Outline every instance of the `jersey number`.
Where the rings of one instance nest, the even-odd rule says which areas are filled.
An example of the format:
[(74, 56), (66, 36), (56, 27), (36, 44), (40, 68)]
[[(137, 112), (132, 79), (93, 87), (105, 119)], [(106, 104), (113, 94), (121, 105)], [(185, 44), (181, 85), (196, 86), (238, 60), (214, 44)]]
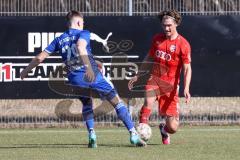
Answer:
[(78, 51), (76, 45), (77, 44), (72, 44), (72, 46), (70, 47), (68, 47), (67, 52), (67, 61), (70, 61), (73, 54), (74, 59), (75, 58), (76, 58), (80, 56), (78, 53)]

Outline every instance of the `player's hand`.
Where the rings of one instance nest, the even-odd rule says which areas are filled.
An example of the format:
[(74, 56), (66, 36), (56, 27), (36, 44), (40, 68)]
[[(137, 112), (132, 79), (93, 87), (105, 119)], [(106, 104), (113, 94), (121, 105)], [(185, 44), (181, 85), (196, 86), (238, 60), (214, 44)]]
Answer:
[(95, 79), (95, 75), (92, 69), (92, 68), (87, 67), (85, 75), (87, 79), (91, 82), (93, 82)]
[(130, 81), (129, 80), (128, 87), (130, 91), (133, 87), (133, 84), (138, 80), (138, 76), (134, 76)]
[(96, 62), (98, 66), (99, 71), (103, 74), (104, 74), (104, 68), (103, 63), (97, 60), (96, 61)]
[(190, 102), (191, 96), (188, 89), (184, 89), (185, 103), (189, 104), (188, 103)]
[(27, 75), (28, 73), (25, 69), (20, 73), (20, 78), (23, 80)]

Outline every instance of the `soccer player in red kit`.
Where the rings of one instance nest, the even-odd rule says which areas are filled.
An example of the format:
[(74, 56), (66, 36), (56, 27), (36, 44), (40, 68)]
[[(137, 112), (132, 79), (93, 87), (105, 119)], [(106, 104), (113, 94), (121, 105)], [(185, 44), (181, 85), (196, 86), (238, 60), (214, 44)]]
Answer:
[[(148, 123), (149, 118), (151, 113), (151, 108), (156, 100), (158, 101), (159, 107), (159, 115), (164, 116), (166, 121), (160, 124), (159, 127), (162, 138), (163, 144), (170, 144), (170, 135), (176, 132), (178, 128), (179, 124), (179, 100), (178, 93), (179, 89), (180, 73), (183, 68), (184, 80), (184, 95), (186, 99), (186, 103), (189, 103), (191, 97), (189, 91), (191, 76), (192, 73), (191, 68), (191, 48), (187, 40), (177, 32), (177, 26), (179, 26), (181, 22), (181, 15), (175, 10), (170, 11), (164, 11), (160, 13), (159, 18), (161, 22), (164, 33), (156, 34), (153, 38), (150, 50), (144, 61), (149, 62), (154, 62), (151, 69), (150, 76), (145, 87), (145, 91), (146, 89), (144, 104), (141, 109), (140, 114), (140, 123)], [(129, 81), (129, 86), (130, 90), (133, 86), (133, 83), (138, 80), (139, 74)], [(141, 66), (142, 72), (147, 67)]]

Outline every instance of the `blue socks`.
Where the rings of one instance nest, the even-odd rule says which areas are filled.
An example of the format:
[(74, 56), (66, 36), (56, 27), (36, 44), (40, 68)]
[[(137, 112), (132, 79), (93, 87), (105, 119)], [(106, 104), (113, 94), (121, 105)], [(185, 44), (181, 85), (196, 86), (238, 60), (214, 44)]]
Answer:
[(92, 103), (92, 99), (87, 97), (83, 97), (79, 98), (81, 101), (83, 105), (82, 110), (83, 120), (85, 121), (88, 132), (89, 132), (94, 129), (94, 116)]
[(83, 116), (83, 120), (85, 121), (88, 131), (89, 133), (91, 129), (92, 131), (94, 127), (94, 116), (92, 108), (92, 106), (88, 106), (84, 105), (82, 111)]
[(119, 119), (123, 121), (121, 122), (123, 122), (125, 126), (128, 130), (130, 132), (134, 129), (135, 131), (134, 124), (131, 119), (130, 115), (126, 107), (123, 102), (121, 102), (119, 103), (115, 106), (115, 109)]
[[(87, 97), (82, 97), (78, 99), (80, 99), (83, 105), (82, 112), (84, 122), (85, 121), (88, 131), (89, 132), (93, 130), (94, 128), (94, 116), (92, 104), (92, 99)], [(119, 119), (123, 122), (125, 126), (128, 130), (130, 132), (135, 131), (134, 123), (132, 121), (129, 113), (127, 108), (126, 107), (123, 102), (119, 102), (115, 107), (116, 112)]]

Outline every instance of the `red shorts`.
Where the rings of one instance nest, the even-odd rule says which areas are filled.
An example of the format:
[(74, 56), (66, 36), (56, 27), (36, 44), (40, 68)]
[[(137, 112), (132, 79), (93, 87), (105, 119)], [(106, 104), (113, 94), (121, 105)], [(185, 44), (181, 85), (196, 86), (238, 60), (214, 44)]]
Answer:
[(159, 115), (166, 116), (171, 116), (178, 117), (179, 115), (179, 107), (178, 86), (174, 87), (174, 85), (173, 85), (168, 82), (162, 80), (154, 76), (151, 76), (148, 81), (146, 87), (145, 86), (146, 91), (152, 91), (154, 90), (156, 96), (156, 100), (158, 100), (159, 104)]

